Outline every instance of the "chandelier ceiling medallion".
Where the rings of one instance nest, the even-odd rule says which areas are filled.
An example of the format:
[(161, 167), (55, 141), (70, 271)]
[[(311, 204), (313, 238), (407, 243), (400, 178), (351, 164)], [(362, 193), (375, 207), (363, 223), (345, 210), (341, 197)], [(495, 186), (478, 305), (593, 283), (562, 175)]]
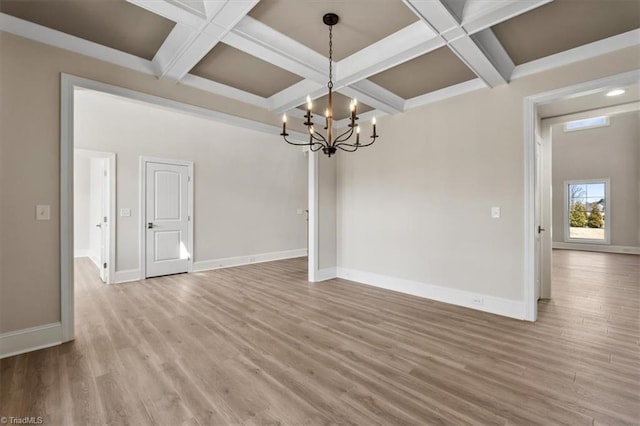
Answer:
[[(307, 107), (304, 125), (307, 126), (309, 137), (309, 143), (299, 143), (293, 142), (287, 139), (288, 134), (286, 126), (287, 120), (286, 114), (283, 115), (283, 126), (281, 135), (288, 144), (299, 146), (309, 146), (313, 152), (321, 150), (330, 157), (339, 149), (349, 152), (355, 152), (358, 148), (365, 147), (372, 145), (379, 136), (376, 132), (376, 123), (375, 116), (372, 120), (373, 131), (370, 137), (371, 141), (364, 144), (360, 144), (360, 128), (358, 124), (357, 107), (357, 101), (354, 97), (350, 104), (350, 122), (346, 131), (333, 139), (333, 104), (332, 100), (333, 88), (333, 62), (332, 58), (333, 54), (333, 36), (332, 29), (339, 21), (339, 16), (333, 13), (328, 13), (323, 16), (323, 21), (329, 28), (329, 80), (327, 85), (328, 89), (328, 107), (325, 113), (325, 123), (326, 137), (315, 129), (312, 120), (312, 103), (309, 95), (307, 98)], [(348, 142), (355, 132), (356, 136), (355, 143)]]

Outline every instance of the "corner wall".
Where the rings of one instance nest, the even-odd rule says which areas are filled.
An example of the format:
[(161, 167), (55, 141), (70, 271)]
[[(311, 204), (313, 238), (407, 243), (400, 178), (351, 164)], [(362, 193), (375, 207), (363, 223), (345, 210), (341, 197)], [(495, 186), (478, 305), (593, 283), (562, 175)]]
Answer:
[[(638, 48), (630, 48), (607, 55), (513, 81), (509, 85), (480, 90), (380, 119), (378, 127), (381, 136), (374, 146), (355, 154), (338, 156), (338, 274), (371, 284), (523, 319), (524, 283), (524, 178), (523, 99), (527, 96), (635, 69), (639, 63)], [(502, 218), (493, 220), (489, 214), (492, 206), (501, 206)]]
[[(117, 157), (117, 213), (116, 276), (125, 272), (130, 275), (139, 269), (139, 156), (145, 156), (194, 161), (194, 270), (200, 270), (221, 266), (231, 258), (257, 256), (269, 253), (280, 253), (306, 250), (306, 222), (304, 214), (297, 214), (297, 210), (307, 208), (307, 159), (301, 149), (284, 144), (278, 136), (228, 125), (199, 117), (90, 90), (78, 90), (75, 96), (75, 147), (115, 152)], [(121, 208), (130, 209), (131, 215), (126, 217), (119, 214)]]
[[(61, 318), (60, 307), (60, 111), (60, 73), (66, 73), (234, 115), (272, 124), (277, 134), (280, 123), (279, 115), (253, 106), (134, 71), (6, 33), (0, 31), (0, 49), (2, 56), (0, 63), (0, 198), (0, 333), (4, 333), (52, 324), (59, 324)], [(51, 221), (35, 221), (35, 207), (39, 204), (51, 205)]]

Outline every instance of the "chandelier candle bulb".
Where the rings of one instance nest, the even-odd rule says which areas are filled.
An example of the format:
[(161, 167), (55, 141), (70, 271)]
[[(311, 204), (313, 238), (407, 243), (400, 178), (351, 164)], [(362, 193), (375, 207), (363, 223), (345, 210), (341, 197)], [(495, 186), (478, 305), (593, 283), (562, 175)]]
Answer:
[(283, 114), (282, 120), (283, 124), (283, 135), (286, 134), (286, 126), (287, 118), (286, 114)]
[(358, 125), (356, 128), (356, 145), (359, 145), (360, 135), (360, 128)]

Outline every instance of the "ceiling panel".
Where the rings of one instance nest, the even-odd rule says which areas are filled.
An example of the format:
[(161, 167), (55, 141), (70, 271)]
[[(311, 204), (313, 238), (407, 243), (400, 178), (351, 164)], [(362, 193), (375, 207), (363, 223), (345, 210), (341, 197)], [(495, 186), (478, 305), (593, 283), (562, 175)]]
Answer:
[(268, 97), (302, 80), (302, 77), (285, 70), (223, 43), (218, 43), (189, 73), (243, 90), (264, 97)]
[(443, 47), (392, 68), (369, 78), (373, 82), (403, 98), (408, 99), (473, 79), (477, 77), (449, 48)]
[(640, 1), (636, 0), (557, 0), (492, 27), (494, 32), (514, 62), (518, 65), (563, 51), (632, 30), (640, 26)]
[(77, 0), (51, 1), (31, 0), (0, 0), (0, 12), (75, 36), (140, 57), (151, 60), (175, 24), (171, 21), (122, 0), (99, 1)]
[[(333, 92), (333, 100), (334, 120), (339, 120), (350, 117), (350, 107), (351, 98), (336, 92)], [(313, 100), (313, 113), (316, 117), (314, 119), (317, 124), (321, 121), (319, 116), (324, 117), (328, 104), (328, 94), (320, 98)], [(373, 110), (373, 108), (358, 101), (358, 115)], [(298, 106), (301, 109), (306, 110), (306, 104)]]
[(323, 55), (328, 56), (328, 28), (322, 21), (323, 14), (330, 12), (337, 13), (340, 17), (340, 21), (334, 28), (334, 60), (340, 60), (417, 21), (417, 16), (406, 7), (402, 0), (323, 0), (261, 0), (248, 14), (254, 18)]

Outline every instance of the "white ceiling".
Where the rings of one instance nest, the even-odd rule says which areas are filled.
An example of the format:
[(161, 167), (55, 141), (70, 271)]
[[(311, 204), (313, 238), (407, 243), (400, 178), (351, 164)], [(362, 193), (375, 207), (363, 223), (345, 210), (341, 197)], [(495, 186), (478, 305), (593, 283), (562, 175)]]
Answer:
[[(640, 84), (629, 85), (631, 86), (617, 87), (606, 87), (566, 99), (543, 105), (538, 106), (538, 113), (541, 118), (550, 118), (594, 110), (608, 107), (635, 103), (640, 101)], [(605, 96), (609, 91), (618, 88), (626, 90), (624, 94), (613, 97)]]

